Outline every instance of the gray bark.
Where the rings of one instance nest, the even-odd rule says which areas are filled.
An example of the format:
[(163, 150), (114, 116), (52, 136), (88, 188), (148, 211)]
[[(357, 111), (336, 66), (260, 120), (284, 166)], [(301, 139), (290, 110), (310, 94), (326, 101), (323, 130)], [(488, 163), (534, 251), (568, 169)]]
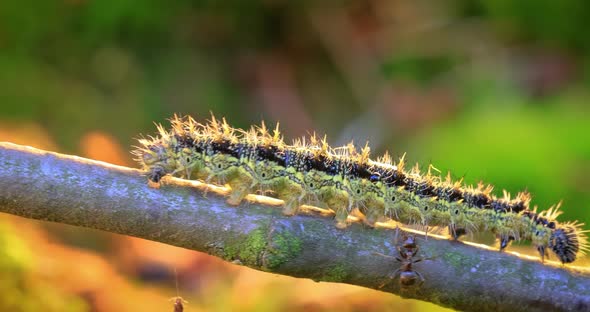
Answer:
[(399, 278), (389, 278), (401, 266), (397, 260), (379, 255), (398, 256), (395, 240), (403, 235), (392, 229), (370, 229), (357, 222), (345, 230), (336, 229), (330, 217), (320, 213), (310, 212), (291, 217), (283, 216), (275, 203), (251, 201), (235, 207), (226, 205), (223, 191), (209, 190), (201, 183), (171, 179), (159, 189), (151, 188), (140, 171), (73, 156), (63, 155), (7, 143), (0, 143), (0, 211), (28, 218), (80, 226), (133, 236), (208, 253), (232, 262), (259, 270), (319, 281), (346, 283), (386, 291), (405, 297), (427, 301), (460, 310), (481, 311), (590, 311), (590, 274), (587, 269), (541, 263), (537, 260), (435, 237), (416, 237), (420, 250), (415, 258), (430, 258), (412, 266), (426, 279), (421, 286), (401, 287)]

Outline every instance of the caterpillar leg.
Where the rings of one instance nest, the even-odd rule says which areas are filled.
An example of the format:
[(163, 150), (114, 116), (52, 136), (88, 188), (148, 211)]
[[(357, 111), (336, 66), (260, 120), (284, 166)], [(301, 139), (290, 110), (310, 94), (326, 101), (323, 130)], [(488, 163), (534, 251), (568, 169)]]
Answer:
[(545, 252), (545, 246), (537, 246), (537, 250), (539, 253), (541, 260), (542, 263), (544, 263), (545, 258), (548, 258), (548, 253)]
[(321, 195), (322, 200), (330, 210), (334, 211), (335, 215), (336, 227), (340, 229), (344, 229), (349, 225), (347, 220), (350, 209), (348, 208), (349, 202), (348, 194), (346, 192), (332, 188), (323, 188)]
[(297, 214), (301, 205), (299, 201), (297, 200), (288, 200), (287, 202), (286, 200), (282, 210), (282, 213), (287, 216), (292, 216)]
[(371, 207), (373, 208), (366, 209), (362, 212), (366, 215), (363, 221), (367, 226), (374, 227), (376, 222), (377, 222), (383, 217), (384, 213), (383, 209), (379, 209), (376, 207)]
[(247, 195), (253, 192), (252, 184), (253, 178), (249, 174), (244, 171), (238, 169), (231, 172), (231, 175), (228, 175), (229, 179), (228, 183), (232, 190), (229, 197), (226, 202), (230, 205), (235, 206), (239, 205)]
[(241, 187), (233, 188), (229, 197), (226, 201), (229, 205), (236, 206), (240, 204), (243, 200), (249, 193), (249, 188), (245, 186)]
[(335, 220), (336, 222), (336, 227), (339, 229), (343, 229), (347, 228), (349, 224), (347, 220), (348, 216), (348, 211), (345, 207), (341, 207), (336, 210)]
[(405, 201), (400, 201), (393, 207), (400, 212), (398, 221), (405, 224), (412, 225), (424, 224), (425, 220), (422, 211), (418, 208), (412, 205)]
[(374, 227), (379, 217), (374, 211), (369, 211), (365, 216), (364, 221), (363, 219), (364, 224), (365, 224), (370, 227)]
[(512, 236), (500, 236), (500, 246), (499, 251), (501, 252), (505, 250), (505, 248), (509, 246), (511, 242), (512, 241), (516, 239)]
[(464, 228), (457, 227), (457, 225), (455, 224), (450, 224), (448, 227), (449, 232), (453, 239), (453, 240), (457, 241), (460, 237), (467, 234), (467, 230)]
[(302, 204), (302, 199), (304, 191), (300, 185), (288, 179), (282, 177), (275, 180), (273, 188), (276, 192), (277, 198), (282, 200), (285, 202), (282, 210), (283, 214), (288, 216), (292, 216), (297, 214)]

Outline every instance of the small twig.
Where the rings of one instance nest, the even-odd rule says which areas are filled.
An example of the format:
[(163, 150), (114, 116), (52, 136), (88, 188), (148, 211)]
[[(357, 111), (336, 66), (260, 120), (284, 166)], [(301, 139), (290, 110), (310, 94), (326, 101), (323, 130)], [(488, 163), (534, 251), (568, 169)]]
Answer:
[[(400, 267), (398, 262), (374, 254), (395, 255), (397, 251), (394, 241), (396, 231), (385, 229), (369, 229), (357, 223), (344, 230), (337, 229), (331, 219), (315, 213), (286, 217), (276, 207), (278, 200), (259, 198), (237, 207), (230, 207), (225, 202), (227, 190), (196, 182), (173, 179), (159, 189), (150, 188), (145, 177), (137, 170), (72, 156), (63, 155), (7, 143), (0, 143), (0, 211), (29, 218), (75, 225), (144, 238), (211, 254), (231, 262), (238, 263), (260, 270), (323, 281), (347, 283), (377, 289), (380, 282)], [(420, 251), (426, 254), (437, 254), (436, 259), (420, 264), (419, 271), (427, 281), (413, 292), (404, 291), (398, 283), (390, 283), (381, 290), (461, 310), (482, 311), (547, 311), (551, 310), (588, 311), (590, 307), (590, 281), (588, 269), (540, 263), (537, 259), (506, 252), (502, 253), (474, 244), (455, 242), (429, 233), (429, 240), (420, 239)], [(203, 194), (205, 187), (210, 189), (205, 199)]]

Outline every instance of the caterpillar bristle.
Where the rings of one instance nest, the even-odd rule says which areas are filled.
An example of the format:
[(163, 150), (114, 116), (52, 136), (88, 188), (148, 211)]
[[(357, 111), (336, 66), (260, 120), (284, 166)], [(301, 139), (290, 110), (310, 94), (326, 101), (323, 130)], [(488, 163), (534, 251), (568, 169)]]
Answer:
[(283, 213), (290, 215), (296, 214), (301, 205), (315, 205), (335, 211), (336, 227), (344, 228), (348, 225), (347, 216), (357, 207), (365, 217), (360, 218), (369, 226), (374, 226), (375, 222), (387, 218), (412, 226), (448, 228), (452, 238), (457, 239), (462, 235), (482, 231), (492, 231), (500, 240), (501, 250), (512, 240), (530, 239), (544, 260), (547, 249), (556, 254), (562, 263), (570, 263), (590, 249), (586, 233), (579, 222), (560, 223), (555, 220), (561, 214), (560, 203), (542, 212), (530, 207), (531, 195), (526, 189), (513, 197), (504, 189), (501, 196), (494, 196), (492, 185), (481, 182), (474, 186), (464, 185), (462, 177), (454, 181), (449, 171), (444, 177), (431, 163), (423, 173), (418, 163), (406, 171), (406, 153), (395, 162), (388, 152), (372, 161), (368, 141), (359, 150), (353, 142), (337, 147), (330, 146), (325, 135), (321, 137), (314, 132), (293, 140), (290, 145), (285, 142), (278, 123), (271, 130), (264, 121), (245, 130), (231, 127), (225, 118), (218, 119), (212, 114), (208, 122), (200, 123), (191, 117), (175, 114), (170, 120), (171, 127), (168, 131), (160, 124), (156, 124), (157, 136), (138, 137), (132, 155), (145, 171), (149, 181), (157, 185), (164, 176), (169, 175), (229, 186), (231, 190), (228, 204), (237, 205), (250, 193), (266, 194), (284, 200)]
[(571, 222), (565, 223), (566, 226), (569, 226), (575, 229), (574, 233), (576, 233), (577, 238), (579, 247), (579, 251), (578, 254), (581, 255), (586, 255), (590, 250), (590, 244), (588, 241), (588, 234), (586, 233), (590, 233), (590, 230), (583, 230), (584, 223), (580, 223), (576, 221)]
[(405, 161), (406, 153), (404, 153), (400, 158), (398, 162), (395, 164), (394, 164), (398, 171), (403, 172), (404, 172), (405, 165)]
[(383, 155), (377, 158), (376, 161), (377, 163), (381, 163), (387, 165), (387, 166), (391, 166), (393, 165), (391, 156), (390, 156), (388, 152), (386, 151)]

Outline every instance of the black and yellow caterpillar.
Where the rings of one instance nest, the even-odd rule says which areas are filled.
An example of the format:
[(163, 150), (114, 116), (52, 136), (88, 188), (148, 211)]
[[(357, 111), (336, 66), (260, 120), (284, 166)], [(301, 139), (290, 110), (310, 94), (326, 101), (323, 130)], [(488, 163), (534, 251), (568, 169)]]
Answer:
[(277, 128), (270, 132), (264, 124), (247, 130), (235, 129), (228, 125), (225, 119), (219, 120), (213, 116), (207, 123), (198, 123), (193, 118), (173, 116), (170, 131), (158, 126), (158, 136), (139, 139), (140, 146), (133, 152), (152, 183), (159, 183), (164, 176), (168, 175), (222, 185), (228, 185), (231, 189), (228, 204), (237, 205), (250, 193), (266, 194), (284, 200), (283, 211), (286, 215), (296, 214), (302, 204), (331, 209), (335, 213), (336, 227), (346, 228), (348, 214), (357, 207), (364, 216), (364, 222), (372, 227), (378, 220), (391, 219), (409, 225), (447, 227), (454, 240), (464, 234), (479, 231), (492, 231), (500, 240), (500, 249), (506, 248), (511, 240), (529, 240), (537, 249), (543, 261), (549, 248), (564, 263), (571, 263), (588, 248), (587, 239), (579, 222), (559, 223), (555, 218), (560, 214), (558, 205), (540, 213), (529, 207), (530, 195), (524, 191), (512, 199), (506, 191), (502, 197), (492, 195), (492, 187), (480, 184), (476, 187), (463, 186), (461, 181), (452, 181), (449, 174), (445, 179), (428, 171), (424, 174), (416, 167), (405, 171), (403, 158), (395, 164), (387, 154), (374, 160), (370, 160), (370, 150), (367, 145), (359, 151), (352, 144), (335, 148), (330, 147), (325, 139), (320, 139), (314, 135), (286, 144)]

